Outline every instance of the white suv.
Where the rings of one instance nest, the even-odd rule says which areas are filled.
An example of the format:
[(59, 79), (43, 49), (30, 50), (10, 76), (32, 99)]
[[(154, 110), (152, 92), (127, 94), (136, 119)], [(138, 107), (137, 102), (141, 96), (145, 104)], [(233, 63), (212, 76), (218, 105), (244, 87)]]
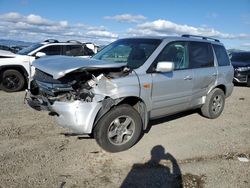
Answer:
[(34, 71), (30, 68), (33, 61), (36, 59), (46, 55), (50, 56), (51, 55), (62, 55), (71, 56), (90, 57), (94, 55), (94, 51), (88, 48), (86, 44), (75, 41), (60, 42), (53, 39), (49, 39), (41, 43), (37, 43), (26, 48), (20, 51), (16, 54), (0, 54), (0, 88), (5, 91), (9, 92), (13, 92), (21, 90), (27, 85), (27, 81), (29, 77), (33, 75)]

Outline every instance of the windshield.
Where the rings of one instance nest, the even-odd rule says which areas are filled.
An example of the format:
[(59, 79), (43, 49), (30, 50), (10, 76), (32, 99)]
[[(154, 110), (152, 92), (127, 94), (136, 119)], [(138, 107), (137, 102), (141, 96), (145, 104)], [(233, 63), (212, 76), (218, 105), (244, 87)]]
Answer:
[(109, 45), (102, 50), (94, 56), (92, 57), (95, 59), (107, 61), (115, 63), (127, 63), (127, 67), (134, 69), (139, 67), (144, 64), (144, 63), (153, 52), (158, 46), (161, 42), (161, 40), (155, 39), (121, 39)]
[(35, 43), (37, 44), (32, 45), (21, 50), (16, 53), (22, 55), (27, 55), (34, 50), (42, 46), (43, 45), (39, 43)]

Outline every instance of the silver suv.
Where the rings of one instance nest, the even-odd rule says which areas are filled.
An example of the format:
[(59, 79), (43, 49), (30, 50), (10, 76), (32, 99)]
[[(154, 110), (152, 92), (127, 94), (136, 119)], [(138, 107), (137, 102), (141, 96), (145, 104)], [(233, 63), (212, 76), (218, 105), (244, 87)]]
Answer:
[(109, 45), (90, 59), (85, 59), (65, 57), (49, 57), (36, 60), (33, 65), (36, 71), (27, 94), (26, 100), (31, 107), (37, 110), (48, 110), (50, 115), (54, 115), (59, 125), (72, 129), (76, 133), (93, 134), (98, 144), (106, 151), (115, 152), (126, 150), (136, 143), (147, 126), (150, 119), (157, 118), (189, 109), (200, 108), (203, 116), (213, 119), (218, 117), (222, 113), (226, 97), (230, 96), (233, 90), (233, 68), (223, 45), (217, 39), (188, 35), (180, 37), (135, 38), (121, 39)]

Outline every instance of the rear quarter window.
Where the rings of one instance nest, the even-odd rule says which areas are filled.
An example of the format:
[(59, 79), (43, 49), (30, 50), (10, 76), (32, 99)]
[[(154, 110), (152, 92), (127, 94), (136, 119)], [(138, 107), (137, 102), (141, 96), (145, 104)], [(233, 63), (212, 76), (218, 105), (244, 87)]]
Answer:
[(218, 66), (228, 66), (230, 65), (230, 61), (227, 53), (225, 48), (223, 47), (225, 46), (217, 45), (213, 44), (213, 46), (216, 56), (218, 64)]
[(65, 48), (66, 48), (65, 53), (66, 56), (82, 56), (84, 55), (83, 51), (84, 53), (83, 47), (80, 45), (66, 45)]

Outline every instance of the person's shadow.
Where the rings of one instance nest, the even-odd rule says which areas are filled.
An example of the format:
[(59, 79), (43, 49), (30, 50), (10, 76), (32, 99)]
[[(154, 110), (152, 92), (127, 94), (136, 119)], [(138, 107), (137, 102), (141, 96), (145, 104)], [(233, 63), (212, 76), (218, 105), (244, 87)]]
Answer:
[(165, 153), (165, 150), (163, 146), (159, 145), (152, 147), (151, 154), (151, 158), (147, 163), (141, 164), (134, 164), (131, 170), (123, 182), (121, 186), (121, 188), (132, 188), (139, 187), (137, 188), (146, 187), (152, 187), (181, 188), (183, 187), (182, 182), (182, 178), (181, 171), (175, 158), (169, 153)]

